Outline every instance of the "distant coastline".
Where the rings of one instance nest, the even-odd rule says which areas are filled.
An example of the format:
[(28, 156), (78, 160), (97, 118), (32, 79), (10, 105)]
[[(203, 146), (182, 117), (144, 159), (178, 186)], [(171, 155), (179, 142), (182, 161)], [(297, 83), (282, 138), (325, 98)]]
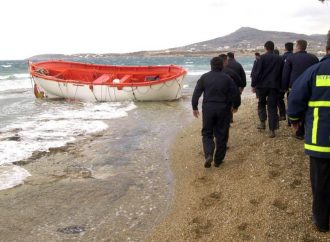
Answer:
[[(60, 54), (45, 54), (33, 56), (26, 59), (27, 60), (36, 61), (34, 60), (57, 59), (82, 58), (105, 58), (133, 56), (138, 57), (210, 57), (217, 56), (223, 53), (234, 52), (236, 57), (243, 56), (249, 56), (254, 57), (255, 52), (263, 53), (264, 52), (263, 48), (258, 50), (237, 50), (215, 51), (198, 51), (193, 52), (185, 51), (175, 51), (171, 52), (159, 51), (144, 51), (128, 53), (119, 53), (99, 54), (95, 54), (89, 53), (68, 55)], [(321, 51), (307, 51), (314, 54), (319, 57), (325, 55), (325, 52)], [(281, 55), (285, 50), (280, 50)]]
[(37, 55), (27, 58), (27, 60), (57, 59), (78, 58), (107, 58), (123, 56), (160, 57), (189, 57), (216, 56), (222, 53), (233, 52), (238, 56), (254, 56), (254, 52), (264, 52), (263, 46), (266, 41), (271, 40), (275, 42), (275, 47), (279, 50), (281, 54), (284, 53), (284, 44), (287, 42), (293, 42), (299, 39), (304, 39), (309, 43), (307, 51), (318, 56), (323, 56), (325, 53), (326, 35), (317, 34), (313, 35), (309, 35), (286, 32), (268, 31), (264, 31), (248, 27), (243, 27), (228, 35), (205, 41), (184, 46), (159, 50), (140, 51), (127, 53), (106, 53), (102, 54), (90, 53), (78, 53), (70, 55), (60, 54), (45, 54)]
[(85, 53), (68, 55), (60, 54), (43, 54), (30, 57), (25, 60), (58, 59), (76, 58), (74, 57), (82, 58), (107, 58), (125, 56), (148, 57), (191, 57), (216, 56), (222, 53), (226, 53), (230, 51), (235, 52), (237, 56), (254, 56), (254, 52), (252, 52), (241, 50), (237, 51), (229, 50), (227, 52), (221, 51), (202, 51), (198, 52), (180, 51), (169, 52), (161, 51), (143, 51), (127, 53), (113, 53), (103, 54)]

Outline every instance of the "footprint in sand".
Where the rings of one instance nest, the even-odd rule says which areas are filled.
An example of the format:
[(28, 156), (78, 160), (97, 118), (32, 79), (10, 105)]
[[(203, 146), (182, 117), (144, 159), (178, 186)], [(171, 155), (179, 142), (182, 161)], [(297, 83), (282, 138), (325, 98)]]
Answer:
[(281, 172), (280, 174), (280, 171), (276, 170), (270, 170), (268, 173), (268, 177), (271, 179), (275, 179), (275, 178), (280, 176)]
[(200, 177), (199, 177), (194, 180), (193, 180), (191, 184), (194, 186), (201, 186), (210, 185), (212, 182), (212, 178), (211, 180), (209, 176), (202, 176)]
[(261, 202), (257, 199), (252, 199), (249, 201), (253, 206), (257, 207), (260, 203)]
[(247, 229), (248, 225), (248, 223), (244, 222), (242, 223), (241, 224), (237, 226), (237, 229), (240, 231), (245, 231)]
[(286, 210), (288, 207), (288, 205), (280, 199), (275, 199), (272, 205), (281, 210)]
[(241, 224), (237, 226), (237, 230), (238, 230), (240, 235), (241, 235), (243, 241), (248, 241), (253, 239), (253, 235), (252, 237), (251, 235), (247, 233), (247, 231), (249, 224), (245, 222), (241, 223)]
[(191, 230), (195, 235), (195, 238), (199, 239), (203, 237), (203, 235), (206, 235), (210, 233), (212, 228), (213, 228), (213, 224), (212, 224), (211, 220), (201, 217), (196, 217), (192, 219), (192, 221), (188, 224), (192, 227)]
[(290, 184), (290, 188), (293, 189), (294, 189), (300, 186), (301, 185), (301, 181), (296, 179), (293, 179), (295, 180), (291, 183)]
[(213, 192), (207, 195), (208, 196), (203, 197), (200, 205), (201, 208), (207, 208), (214, 205), (214, 204), (218, 203), (221, 198), (221, 194), (218, 192)]

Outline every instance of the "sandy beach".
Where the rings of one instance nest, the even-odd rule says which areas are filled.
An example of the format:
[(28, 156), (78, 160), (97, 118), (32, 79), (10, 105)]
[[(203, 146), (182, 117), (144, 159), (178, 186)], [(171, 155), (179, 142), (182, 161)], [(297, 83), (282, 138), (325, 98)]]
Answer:
[[(292, 131), (283, 120), (275, 139), (269, 139), (267, 130), (261, 132), (256, 129), (257, 119), (256, 98), (250, 97), (244, 99), (239, 110), (234, 116), (234, 122), (230, 131), (229, 149), (224, 163), (218, 168), (204, 169), (203, 164), (203, 157), (200, 130), (201, 126), (201, 118), (191, 121), (191, 112), (176, 102), (156, 106), (148, 105), (133, 113), (132, 119), (121, 119), (122, 127), (129, 127), (150, 118), (151, 113), (160, 120), (165, 119), (158, 113), (161, 106), (163, 115), (170, 115), (176, 107), (176, 113), (173, 117), (181, 122), (172, 138), (165, 143), (162, 137), (172, 137), (168, 132), (163, 121), (153, 127), (146, 127), (142, 130), (131, 127), (137, 132), (144, 132), (143, 136), (121, 149), (129, 149), (139, 155), (132, 159), (123, 155), (120, 149), (116, 153), (112, 147), (123, 139), (127, 141), (133, 135), (132, 131), (114, 130), (90, 136), (88, 142), (84, 139), (47, 153), (39, 153), (28, 160), (16, 163), (32, 173), (22, 186), (0, 191), (0, 241), (330, 241), (330, 234), (323, 234), (316, 231), (310, 221), (311, 213), (311, 193), (309, 177), (309, 160), (303, 150), (303, 142), (292, 137)], [(169, 163), (173, 174), (169, 177), (161, 173)], [(156, 152), (159, 142), (169, 148)], [(124, 160), (127, 167), (125, 173), (119, 160)], [(121, 133), (126, 134), (119, 139)]]
[(261, 132), (256, 129), (257, 120), (256, 101), (255, 97), (244, 100), (237, 114), (234, 115), (234, 122), (230, 131), (229, 149), (224, 163), (218, 168), (213, 167), (209, 169), (203, 168), (203, 157), (200, 130), (201, 126), (201, 119), (196, 120), (180, 132), (172, 146), (172, 161), (171, 166), (175, 180), (175, 195), (169, 213), (161, 223), (157, 225), (147, 240), (152, 241), (330, 241), (330, 234), (318, 233), (311, 223), (311, 191), (309, 177), (309, 158), (304, 155), (303, 142), (292, 137), (292, 130), (287, 125), (286, 121), (282, 121), (275, 139), (268, 138), (267, 130)]

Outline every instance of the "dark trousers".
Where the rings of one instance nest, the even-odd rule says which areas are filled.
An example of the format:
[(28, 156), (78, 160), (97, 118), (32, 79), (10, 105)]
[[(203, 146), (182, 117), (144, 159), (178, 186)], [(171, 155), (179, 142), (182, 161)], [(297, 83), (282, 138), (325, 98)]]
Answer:
[[(231, 113), (230, 106), (220, 103), (203, 103), (203, 125), (202, 132), (203, 140), (202, 138), (205, 158), (211, 155), (214, 159), (215, 163), (221, 163), (226, 155), (226, 149), (230, 123)], [(213, 141), (215, 136), (215, 142)], [(215, 149), (215, 155), (213, 154)]]
[[(257, 89), (258, 99), (258, 115), (261, 122), (265, 122), (267, 119), (267, 114), (268, 112), (268, 118), (269, 130), (273, 131), (278, 128), (278, 123), (279, 121), (278, 116), (277, 109), (279, 90), (274, 88), (259, 88)], [(267, 106), (267, 113), (266, 111), (266, 105)]]
[[(287, 94), (287, 102), (288, 102), (290, 91), (288, 91)], [(289, 118), (287, 119), (288, 125), (289, 126), (291, 126), (291, 122), (290, 122)]]
[(314, 218), (318, 227), (326, 230), (329, 229), (330, 204), (330, 159), (325, 159), (313, 157), (311, 155), (310, 160), (310, 176), (312, 189), (313, 199), (312, 209)]
[(280, 117), (286, 117), (286, 108), (284, 99), (285, 95), (285, 92), (281, 91), (279, 92), (278, 107)]

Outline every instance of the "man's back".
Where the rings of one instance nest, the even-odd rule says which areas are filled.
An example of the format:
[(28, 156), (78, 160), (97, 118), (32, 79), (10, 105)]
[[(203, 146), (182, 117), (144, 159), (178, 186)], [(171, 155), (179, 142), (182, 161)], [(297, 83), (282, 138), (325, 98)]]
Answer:
[(283, 62), (281, 57), (269, 51), (261, 56), (258, 62), (256, 70), (255, 79), (253, 80), (252, 87), (261, 88), (271, 88), (280, 89), (281, 78), (282, 72)]
[(319, 61), (317, 57), (314, 55), (310, 54), (305, 51), (300, 51), (298, 52), (288, 56), (284, 65), (282, 80), (282, 84), (284, 89), (286, 89), (291, 88), (295, 80), (309, 67), (315, 64)]
[(282, 56), (283, 61), (287, 61), (286, 60), (289, 56), (293, 54), (293, 52), (292, 51), (289, 51), (285, 52)]
[(246, 85), (246, 75), (244, 70), (241, 64), (234, 59), (229, 59), (228, 62), (227, 68), (229, 68), (236, 72), (240, 77), (243, 84), (243, 87), (247, 86)]
[(223, 72), (231, 77), (238, 88), (239, 87), (244, 88), (244, 85), (239, 75), (233, 70), (227, 67), (224, 67)]
[(202, 75), (200, 79), (197, 82), (192, 98), (192, 104), (194, 109), (198, 104), (198, 100), (202, 93), (204, 93), (203, 99), (203, 103), (211, 102), (222, 103), (227, 105), (231, 105), (233, 103), (239, 106), (240, 100), (239, 93), (238, 89), (231, 78), (226, 74), (222, 71), (211, 71)]

